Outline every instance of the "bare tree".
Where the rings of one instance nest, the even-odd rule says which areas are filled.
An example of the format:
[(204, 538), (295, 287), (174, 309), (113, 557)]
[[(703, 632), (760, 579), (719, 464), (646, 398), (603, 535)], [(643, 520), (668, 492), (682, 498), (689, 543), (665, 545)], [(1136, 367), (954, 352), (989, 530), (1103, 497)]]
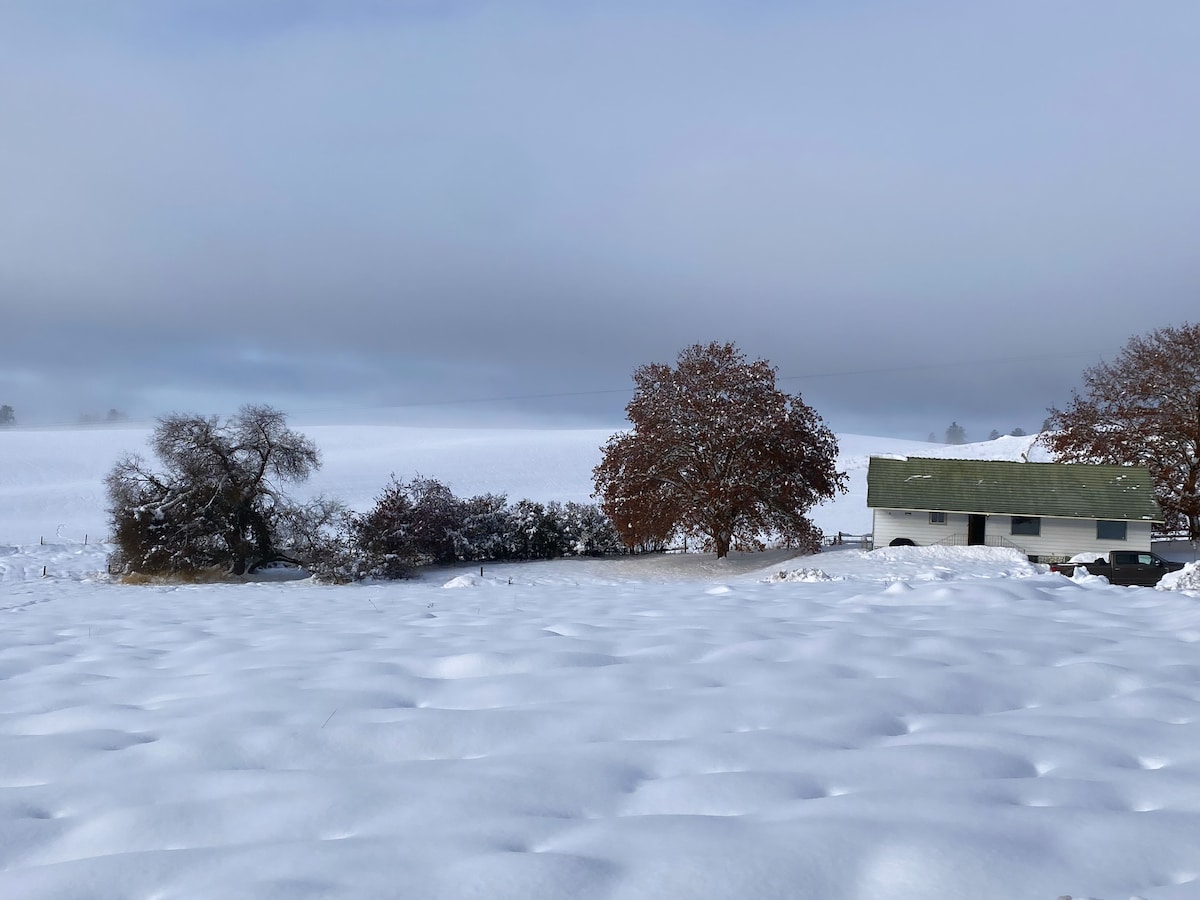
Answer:
[(176, 414), (160, 419), (150, 443), (164, 471), (155, 471), (138, 455), (128, 455), (119, 461), (106, 478), (113, 538), (119, 547), (112, 562), (120, 571), (153, 574), (181, 574), (219, 566), (238, 576), (288, 556), (279, 536), (284, 526), (294, 531), (301, 522), (325, 522), (327, 510), (314, 508), (306, 518), (281, 490), (284, 485), (305, 480), (320, 464), (318, 450), (305, 436), (286, 428), (286, 415), (268, 406), (246, 406), (222, 424), (217, 417)]
[(821, 533), (805, 516), (810, 507), (844, 490), (845, 476), (835, 470), (838, 443), (819, 415), (799, 398), (776, 389), (776, 370), (764, 360), (749, 361), (732, 343), (689, 346), (679, 354), (676, 365), (648, 364), (634, 371), (635, 395), (625, 409), (633, 428), (610, 438), (593, 473), (597, 497), (628, 547), (665, 542), (675, 532), (704, 536), (720, 559), (735, 545), (761, 548), (763, 535), (774, 535), (802, 548), (816, 550)]
[(1186, 324), (1176, 327), (1166, 327), (1130, 339), (1112, 362), (1095, 365), (1083, 372), (1084, 392), (1073, 392), (1072, 401), (1065, 409), (1050, 408), (1046, 432), (1040, 437), (1061, 461), (1145, 466), (1152, 474), (1156, 493), (1169, 529), (1187, 529), (1192, 540), (1200, 539), (1200, 325)]

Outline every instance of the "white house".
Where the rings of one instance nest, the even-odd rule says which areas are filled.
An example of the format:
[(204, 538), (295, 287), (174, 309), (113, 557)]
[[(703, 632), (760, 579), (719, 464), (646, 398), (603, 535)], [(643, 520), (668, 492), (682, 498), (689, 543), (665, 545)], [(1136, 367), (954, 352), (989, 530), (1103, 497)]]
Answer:
[(867, 504), (873, 511), (873, 546), (948, 544), (1008, 546), (1016, 548), (1036, 562), (1062, 561), (1080, 553), (1150, 549), (1152, 524), (1163, 521), (1148, 470), (1143, 467), (957, 459), (874, 457), (869, 460)]

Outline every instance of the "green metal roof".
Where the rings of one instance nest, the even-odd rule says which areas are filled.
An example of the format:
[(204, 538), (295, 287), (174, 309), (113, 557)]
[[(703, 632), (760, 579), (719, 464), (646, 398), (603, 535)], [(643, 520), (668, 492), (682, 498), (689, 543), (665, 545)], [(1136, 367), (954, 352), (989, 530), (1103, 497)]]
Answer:
[(873, 457), (869, 460), (867, 506), (877, 508), (1115, 520), (1162, 521), (1162, 514), (1153, 493), (1153, 484), (1149, 472), (1143, 467), (1054, 463), (1027, 463), (989, 460)]

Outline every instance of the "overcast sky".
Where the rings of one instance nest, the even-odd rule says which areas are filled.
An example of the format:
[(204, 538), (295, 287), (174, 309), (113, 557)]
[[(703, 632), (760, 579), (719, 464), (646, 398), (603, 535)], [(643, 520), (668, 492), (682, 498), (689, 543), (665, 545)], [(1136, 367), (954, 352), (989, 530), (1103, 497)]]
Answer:
[(142, 419), (168, 411), (227, 412), (246, 402), (272, 402), (298, 419), (384, 410), (395, 419), (620, 425), (637, 364), (670, 361), (689, 343), (727, 340), (777, 366), (783, 389), (800, 393), (837, 430), (922, 438), (958, 420), (972, 439), (1016, 427), (1037, 430), (1049, 405), (1067, 402), (1083, 368), (1113, 355), (1131, 335), (1200, 318), (1200, 4), (1192, 0), (940, 0), (493, 2), (482, 0), (8, 0), (0, 4), (0, 397), (24, 422), (65, 421), (114, 407)]

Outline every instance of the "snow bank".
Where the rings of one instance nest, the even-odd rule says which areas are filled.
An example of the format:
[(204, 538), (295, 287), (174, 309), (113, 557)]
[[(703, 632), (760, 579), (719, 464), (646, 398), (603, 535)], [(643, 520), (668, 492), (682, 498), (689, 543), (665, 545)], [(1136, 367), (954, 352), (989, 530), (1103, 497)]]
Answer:
[(1076, 584), (1083, 585), (1106, 585), (1111, 584), (1107, 576), (1092, 574), (1085, 565), (1079, 565), (1073, 571), (1071, 577), (1071, 581)]
[[(442, 585), (476, 583), (478, 569), (447, 570), (416, 582), (327, 587), (304, 583), (127, 587), (78, 579), (31, 579), (0, 584), (0, 850), (0, 896), (36, 900), (145, 897), (578, 898), (905, 900), (1139, 896), (1175, 900), (1197, 896), (1200, 822), (1200, 606), (1183, 594), (1077, 585), (1057, 577), (992, 577), (1016, 563), (993, 554), (890, 548), (859, 561), (989, 567), (976, 579), (762, 581), (770, 571), (732, 564), (673, 581), (677, 560), (646, 557), (640, 579), (609, 578), (601, 566), (560, 562), (489, 567), (489, 591), (444, 591)], [(843, 551), (819, 556), (822, 566), (857, 554)]]
[(763, 580), (768, 583), (789, 582), (824, 582), (844, 580), (844, 576), (831, 576), (820, 569), (812, 568), (799, 568), (801, 569), (781, 570), (771, 575)]
[(889, 582), (898, 581), (942, 581), (955, 579), (1020, 578), (1041, 574), (1045, 569), (1032, 564), (1018, 551), (1008, 548), (977, 546), (897, 546), (868, 551), (838, 550), (822, 553), (817, 561), (821, 570), (829, 575), (858, 580)]
[(1166, 573), (1156, 586), (1159, 590), (1188, 591), (1195, 591), (1200, 592), (1200, 562), (1187, 563), (1180, 571)]

